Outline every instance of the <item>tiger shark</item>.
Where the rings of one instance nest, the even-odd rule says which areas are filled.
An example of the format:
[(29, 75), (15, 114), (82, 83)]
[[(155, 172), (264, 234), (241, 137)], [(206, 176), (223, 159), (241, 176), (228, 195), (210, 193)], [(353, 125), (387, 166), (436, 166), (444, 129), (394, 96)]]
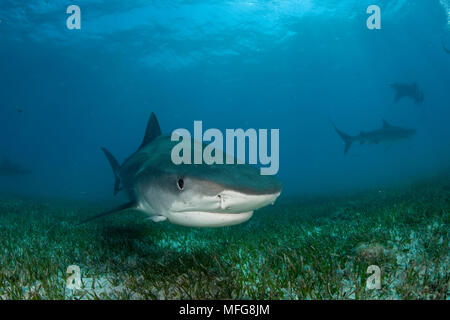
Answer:
[(386, 143), (404, 139), (410, 138), (416, 133), (416, 129), (410, 129), (392, 125), (385, 120), (383, 120), (383, 124), (382, 128), (367, 132), (361, 131), (359, 135), (351, 136), (343, 132), (334, 126), (337, 133), (341, 137), (345, 144), (344, 154), (346, 154), (354, 142), (360, 142), (360, 144), (367, 142), (371, 144)]
[(420, 89), (417, 83), (410, 83), (412, 84), (404, 83), (391, 83), (390, 86), (394, 89), (396, 93), (395, 98), (395, 102), (397, 102), (402, 99), (402, 98), (407, 97), (411, 98), (416, 104), (422, 104), (424, 100), (424, 95), (422, 91)]
[(441, 38), (441, 42), (443, 50), (448, 54), (450, 54), (450, 49), (445, 45), (444, 40), (445, 39)]
[(235, 225), (249, 220), (255, 210), (274, 203), (280, 194), (282, 189), (277, 177), (266, 175), (260, 175), (260, 171), (255, 167), (245, 164), (216, 164), (183, 164), (175, 165), (171, 159), (171, 152), (176, 142), (172, 141), (170, 136), (163, 136), (155, 113), (151, 113), (143, 141), (137, 151), (130, 155), (121, 165), (107, 149), (102, 149), (112, 168), (115, 177), (114, 194), (123, 191), (130, 201), (123, 205), (88, 219), (81, 223), (115, 212), (132, 209), (143, 212), (148, 215), (148, 219), (158, 222), (167, 220), (172, 223), (185, 226), (196, 227), (219, 227)]
[(0, 176), (14, 176), (30, 174), (32, 172), (18, 164), (13, 162), (10, 160), (6, 158), (4, 158), (0, 163)]

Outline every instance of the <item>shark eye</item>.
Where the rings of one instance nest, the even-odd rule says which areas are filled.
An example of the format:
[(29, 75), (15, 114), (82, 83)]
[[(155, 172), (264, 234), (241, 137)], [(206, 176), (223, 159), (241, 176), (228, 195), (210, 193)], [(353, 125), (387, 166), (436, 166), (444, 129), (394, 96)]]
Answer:
[(183, 190), (184, 186), (184, 180), (180, 178), (180, 179), (177, 180), (177, 186), (179, 190)]

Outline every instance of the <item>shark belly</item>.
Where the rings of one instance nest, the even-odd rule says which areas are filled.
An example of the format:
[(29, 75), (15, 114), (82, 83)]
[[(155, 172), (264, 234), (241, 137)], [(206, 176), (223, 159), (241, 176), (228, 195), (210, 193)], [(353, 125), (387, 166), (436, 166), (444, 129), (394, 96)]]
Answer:
[(194, 212), (182, 212), (170, 213), (165, 215), (171, 223), (185, 226), (196, 227), (217, 227), (230, 226), (242, 223), (250, 219), (253, 215), (253, 211), (246, 212), (242, 213), (223, 213), (199, 212), (192, 211)]

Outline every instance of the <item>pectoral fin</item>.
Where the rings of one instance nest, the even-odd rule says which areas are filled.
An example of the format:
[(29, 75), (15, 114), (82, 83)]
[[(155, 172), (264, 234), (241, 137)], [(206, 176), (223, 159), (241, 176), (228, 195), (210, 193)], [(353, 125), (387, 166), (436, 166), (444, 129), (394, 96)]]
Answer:
[(167, 217), (160, 215), (156, 216), (154, 216), (146, 218), (145, 220), (150, 220), (156, 223), (159, 222), (161, 222), (167, 220)]
[(122, 211), (128, 210), (137, 209), (137, 205), (133, 202), (129, 202), (115, 208), (97, 215), (84, 220), (77, 224), (80, 225), (93, 220), (104, 216)]

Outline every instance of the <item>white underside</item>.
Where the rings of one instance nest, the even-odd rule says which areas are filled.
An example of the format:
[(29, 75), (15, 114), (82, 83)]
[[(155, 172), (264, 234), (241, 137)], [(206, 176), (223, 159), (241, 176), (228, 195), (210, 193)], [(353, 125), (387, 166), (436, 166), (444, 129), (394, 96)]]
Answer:
[(250, 219), (253, 215), (253, 211), (248, 212), (240, 213), (223, 213), (201, 212), (182, 212), (172, 213), (168, 216), (168, 220), (172, 223), (185, 226), (194, 227), (219, 227), (230, 226), (242, 223)]

